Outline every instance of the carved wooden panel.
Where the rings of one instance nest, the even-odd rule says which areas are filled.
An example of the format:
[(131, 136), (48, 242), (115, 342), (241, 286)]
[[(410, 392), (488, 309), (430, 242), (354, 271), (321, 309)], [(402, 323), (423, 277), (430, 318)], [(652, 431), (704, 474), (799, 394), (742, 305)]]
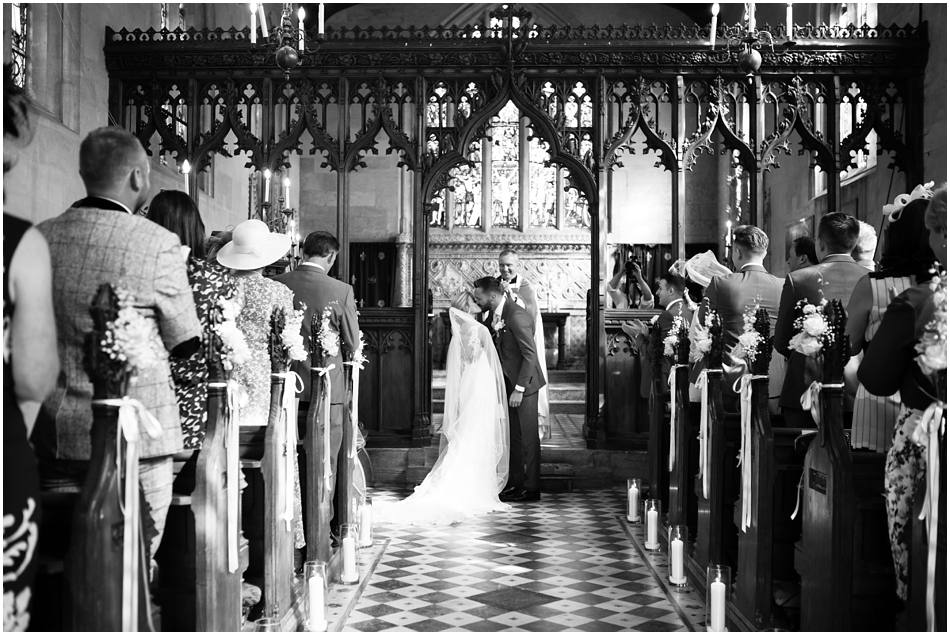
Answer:
[(413, 409), (412, 399), (413, 387), (413, 313), (411, 309), (364, 309), (360, 315), (360, 327), (364, 335), (367, 362), (360, 376), (359, 418), (365, 430), (368, 445), (391, 447), (398, 445), (408, 445), (412, 435)]

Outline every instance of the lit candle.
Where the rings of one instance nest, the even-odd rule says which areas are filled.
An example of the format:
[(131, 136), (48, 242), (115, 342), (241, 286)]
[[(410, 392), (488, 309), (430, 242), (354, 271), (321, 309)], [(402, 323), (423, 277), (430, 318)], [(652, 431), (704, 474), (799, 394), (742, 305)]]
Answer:
[(711, 22), (709, 43), (712, 48), (715, 48), (718, 24), (718, 16), (720, 8), (718, 3), (713, 3), (712, 8)]
[(670, 565), (671, 571), (670, 575), (671, 581), (675, 584), (681, 584), (685, 582), (683, 552), (683, 541), (679, 538), (674, 538), (670, 544)]
[(727, 219), (726, 226), (727, 226), (726, 245), (727, 247), (731, 247), (732, 243), (733, 234), (732, 233), (732, 221)]
[(792, 2), (788, 2), (786, 9), (786, 35), (789, 40), (793, 40), (793, 13)]
[(284, 194), (285, 208), (290, 208), (290, 188), (291, 182), (289, 178), (285, 176), (282, 183), (284, 190)]
[(322, 36), (325, 32), (325, 7), (323, 2), (319, 3), (318, 18), (318, 33)]
[(185, 159), (182, 164), (181, 171), (185, 178), (185, 189), (186, 193), (190, 196), (191, 195), (190, 186), (190, 179), (191, 165), (189, 161)]
[(711, 617), (709, 627), (712, 632), (725, 632), (725, 601), (726, 589), (725, 584), (718, 580), (711, 583), (710, 587), (711, 605)]
[(260, 18), (261, 29), (262, 35), (265, 39), (268, 38), (268, 31), (266, 23), (265, 9), (262, 2), (258, 6), (258, 11)]
[(756, 31), (755, 2), (748, 2), (747, 7), (748, 29), (750, 33), (755, 33)]
[(308, 581), (310, 620), (310, 632), (321, 632), (326, 631), (327, 627), (326, 612), (325, 589), (324, 579), (319, 575), (313, 575)]
[(636, 482), (633, 482), (628, 491), (628, 520), (632, 522), (639, 522), (639, 491)]
[(267, 203), (269, 202), (270, 190), (270, 186), (271, 182), (272, 174), (269, 168), (264, 170), (264, 177), (265, 181), (264, 188), (264, 202)]
[(646, 546), (649, 548), (653, 548), (658, 545), (657, 535), (658, 537), (658, 512), (656, 509), (652, 509), (647, 512), (647, 541)]
[(306, 13), (304, 7), (300, 6), (297, 13), (298, 21), (298, 47), (300, 52), (305, 51), (305, 35), (304, 20)]
[(257, 16), (258, 10), (256, 2), (250, 2), (250, 16), (251, 20), (250, 35), (252, 44), (256, 44), (257, 40)]
[(342, 542), (343, 558), (343, 569), (341, 575), (342, 582), (348, 584), (352, 584), (359, 581), (359, 574), (357, 562), (357, 549), (356, 540), (351, 533), (343, 538)]
[(373, 547), (372, 516), (372, 501), (366, 500), (361, 507), (360, 512), (360, 548)]

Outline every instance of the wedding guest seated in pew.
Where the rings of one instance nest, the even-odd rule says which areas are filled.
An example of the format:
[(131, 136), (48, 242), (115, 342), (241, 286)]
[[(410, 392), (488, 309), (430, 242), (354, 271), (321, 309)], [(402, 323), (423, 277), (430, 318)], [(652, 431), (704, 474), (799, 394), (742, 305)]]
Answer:
[[(780, 406), (787, 426), (801, 428), (816, 426), (810, 414), (802, 408), (801, 397), (812, 380), (806, 377), (806, 358), (801, 353), (792, 351), (789, 344), (795, 332), (796, 306), (801, 299), (817, 305), (821, 300), (840, 299), (846, 307), (854, 288), (860, 278), (867, 274), (867, 269), (856, 263), (851, 255), (858, 240), (859, 226), (856, 218), (839, 212), (833, 212), (822, 217), (819, 224), (816, 252), (820, 260), (819, 264), (789, 273), (785, 281), (781, 296), (775, 330), (774, 347), (788, 362), (780, 398)], [(850, 418), (851, 406), (846, 402), (846, 425)]]
[[(3, 631), (25, 631), (29, 625), (33, 582), (36, 572), (36, 538), (40, 511), (39, 480), (36, 460), (28, 440), (38, 407), (54, 388), (59, 369), (51, 287), (51, 266), (48, 246), (42, 235), (26, 221), (4, 211), (3, 228), (3, 401), (3, 465), (4, 565), (3, 569), (4, 611)], [(23, 91), (13, 82), (10, 65), (4, 65), (4, 172), (5, 178), (16, 162), (18, 150), (30, 142), (32, 135), (30, 105)]]
[[(749, 372), (743, 359), (737, 356), (735, 350), (744, 329), (744, 314), (748, 308), (757, 305), (768, 312), (771, 330), (775, 328), (782, 289), (782, 281), (769, 273), (763, 265), (768, 253), (769, 239), (764, 231), (755, 226), (743, 225), (734, 229), (732, 259), (736, 272), (712, 278), (705, 292), (710, 308), (718, 313), (722, 321), (725, 385), (730, 388), (742, 374)], [(784, 365), (778, 355), (773, 355), (770, 370), (770, 397), (778, 396), (784, 376)], [(723, 392), (730, 409), (737, 409), (736, 393), (728, 389)], [(700, 325), (706, 319), (701, 307), (698, 317)]]
[[(149, 206), (148, 219), (178, 236), (181, 243), (181, 254), (186, 264), (188, 278), (205, 342), (210, 334), (210, 311), (223, 301), (235, 302), (235, 308), (239, 308), (236, 283), (229, 270), (218, 264), (207, 260), (205, 228), (197, 207), (189, 195), (182, 191), (166, 190), (155, 196)], [(207, 419), (207, 392), (208, 371), (206, 349), (202, 346), (190, 358), (171, 358), (170, 365), (180, 416), (184, 450), (193, 451), (201, 447)], [(189, 460), (176, 479), (176, 490), (188, 495), (194, 488), (195, 455)]]
[[(932, 190), (920, 185), (913, 193), (917, 198), (903, 206), (887, 205), (879, 272), (871, 273), (859, 280), (847, 308), (848, 317), (847, 328), (853, 355), (860, 357), (877, 332), (886, 309), (894, 298), (919, 283), (929, 282), (936, 257), (930, 246), (929, 233), (924, 222), (924, 216)], [(900, 393), (879, 397), (871, 394), (863, 385), (858, 385), (855, 400), (851, 439), (852, 448), (884, 453), (889, 449), (893, 429), (900, 411)]]
[[(297, 269), (273, 278), (292, 290), (295, 305), (305, 311), (301, 329), (308, 358), (302, 362), (295, 362), (291, 368), (304, 379), (304, 389), (300, 396), (301, 402), (310, 402), (310, 369), (312, 365), (309, 357), (312, 319), (314, 315), (323, 316), (326, 310), (330, 310), (330, 327), (340, 335), (343, 346), (329, 361), (335, 367), (330, 373), (330, 435), (331, 479), (335, 482), (338, 458), (343, 436), (343, 407), (346, 396), (346, 387), (344, 379), (344, 353), (351, 353), (359, 348), (360, 335), (357, 310), (352, 286), (328, 275), (339, 253), (339, 243), (332, 234), (320, 230), (307, 235), (302, 248), (303, 260)], [(335, 528), (333, 521), (337, 516), (334, 504), (330, 510), (331, 527)]]
[(799, 236), (793, 240), (789, 247), (786, 259), (786, 265), (789, 273), (811, 266), (819, 264), (815, 251), (815, 240), (809, 236)]
[[(892, 554), (897, 578), (896, 593), (901, 600), (907, 600), (910, 524), (915, 492), (922, 486), (926, 468), (926, 451), (918, 442), (926, 439), (926, 435), (915, 435), (924, 411), (935, 402), (946, 400), (946, 353), (944, 347), (941, 359), (933, 359), (917, 348), (924, 336), (933, 337), (935, 329), (941, 330), (946, 338), (946, 316), (942, 315), (943, 325), (933, 323), (937, 307), (938, 293), (943, 294), (942, 304), (946, 302), (947, 229), (946, 189), (945, 183), (934, 194), (925, 214), (930, 246), (937, 259), (941, 275), (934, 281), (916, 285), (901, 293), (888, 307), (875, 334), (866, 350), (857, 377), (871, 395), (886, 396), (900, 392), (902, 407), (894, 428), (885, 466), (886, 505)], [(942, 366), (943, 373), (935, 372)]]
[[(149, 317), (156, 345), (178, 358), (189, 358), (200, 346), (201, 330), (178, 236), (135, 213), (148, 199), (150, 162), (141, 144), (131, 133), (116, 127), (102, 127), (91, 132), (80, 145), (80, 174), (88, 195), (61, 215), (38, 225), (49, 244), (53, 267), (53, 290), (59, 354), (63, 367), (54, 393), (45, 403), (33, 435), (43, 481), (65, 481), (80, 485), (89, 466), (92, 387), (83, 365), (84, 337), (93, 327), (88, 304), (101, 284), (108, 283), (133, 298), (136, 307)], [(180, 417), (167, 358), (140, 372), (129, 390), (129, 397), (139, 400), (160, 423), (164, 432), (156, 438), (146, 437), (141, 440), (139, 468), (140, 482), (151, 522), (146, 535), (152, 557), (158, 549), (172, 495), (173, 466), (172, 456), (183, 449)]]

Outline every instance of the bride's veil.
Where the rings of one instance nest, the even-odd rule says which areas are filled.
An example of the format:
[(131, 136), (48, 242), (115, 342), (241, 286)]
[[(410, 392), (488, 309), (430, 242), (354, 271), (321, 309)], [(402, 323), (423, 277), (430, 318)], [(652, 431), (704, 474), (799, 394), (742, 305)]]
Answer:
[[(465, 401), (478, 409), (474, 421), (484, 421), (483, 434), (492, 440), (490, 447), (496, 470), (498, 492), (502, 490), (508, 478), (509, 464), (509, 426), (505, 385), (501, 365), (489, 331), (469, 314), (451, 307), (450, 312), (452, 335), (448, 351), (446, 367), (447, 371), (444, 414), (440, 452), (444, 454), (446, 445), (452, 441), (456, 426), (460, 419), (463, 390), (468, 397)], [(485, 356), (490, 369), (491, 385), (461, 385), (463, 373), (467, 366), (476, 363), (481, 354)], [(476, 374), (469, 377), (485, 376)]]

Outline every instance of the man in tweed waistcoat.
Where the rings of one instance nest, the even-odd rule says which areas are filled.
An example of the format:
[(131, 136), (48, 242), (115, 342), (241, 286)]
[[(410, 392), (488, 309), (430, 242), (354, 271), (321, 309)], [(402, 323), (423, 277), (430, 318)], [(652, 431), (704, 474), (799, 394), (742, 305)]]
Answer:
[[(201, 331), (178, 237), (134, 212), (148, 200), (150, 162), (137, 138), (119, 128), (105, 127), (91, 132), (80, 146), (80, 171), (88, 196), (72, 205), (66, 212), (37, 226), (49, 243), (53, 270), (53, 292), (61, 370), (55, 392), (45, 403), (33, 437), (44, 481), (82, 479), (91, 455), (92, 384), (83, 367), (83, 341), (93, 325), (89, 308), (99, 284), (108, 283), (133, 295), (136, 307), (153, 320), (164, 349), (177, 356), (188, 357), (198, 349)], [(140, 400), (162, 425), (163, 433), (157, 438), (141, 437), (140, 481), (154, 527), (148, 536), (153, 557), (160, 543), (172, 491), (172, 455), (182, 450), (182, 438), (177, 404), (166, 355), (156, 366), (141, 371), (128, 391), (130, 397)]]

